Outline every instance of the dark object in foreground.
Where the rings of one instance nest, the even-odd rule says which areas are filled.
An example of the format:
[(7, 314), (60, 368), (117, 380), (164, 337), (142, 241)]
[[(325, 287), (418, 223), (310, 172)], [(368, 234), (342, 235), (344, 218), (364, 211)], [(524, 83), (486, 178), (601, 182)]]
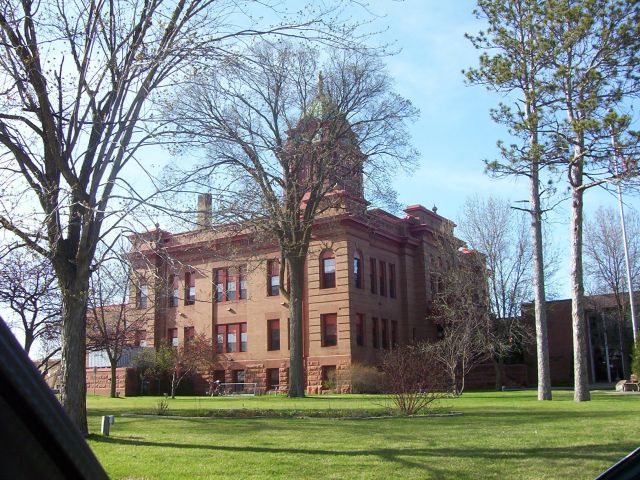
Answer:
[(2, 465), (2, 478), (29, 479), (108, 479), (106, 473), (75, 426), (71, 422), (55, 397), (4, 322), (0, 318), (0, 437), (3, 441), (0, 450), (0, 465)]
[(595, 480), (629, 480), (640, 479), (640, 448), (635, 450), (598, 476)]

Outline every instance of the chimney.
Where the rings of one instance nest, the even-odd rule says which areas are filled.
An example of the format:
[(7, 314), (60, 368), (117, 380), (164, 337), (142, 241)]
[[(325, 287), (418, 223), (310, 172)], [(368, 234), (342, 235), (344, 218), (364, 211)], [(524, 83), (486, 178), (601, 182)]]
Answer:
[(210, 228), (212, 225), (212, 196), (209, 192), (204, 194), (199, 194), (198, 197), (197, 214), (196, 218), (197, 228), (201, 229)]

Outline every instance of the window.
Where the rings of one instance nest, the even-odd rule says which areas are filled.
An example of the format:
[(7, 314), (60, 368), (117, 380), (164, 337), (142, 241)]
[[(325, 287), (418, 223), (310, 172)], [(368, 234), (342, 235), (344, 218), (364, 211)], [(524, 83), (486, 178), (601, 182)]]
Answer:
[(377, 293), (377, 262), (375, 258), (370, 258), (370, 275), (371, 293)]
[(387, 349), (389, 348), (388, 335), (388, 320), (386, 319), (381, 319), (381, 333), (382, 347), (383, 349)]
[(146, 334), (147, 334), (146, 330), (138, 330), (135, 332), (134, 345), (134, 346), (139, 347), (146, 347)]
[(398, 344), (398, 334), (397, 329), (398, 325), (397, 321), (391, 321), (391, 348), (396, 348)]
[(392, 298), (396, 298), (396, 278), (395, 265), (393, 264), (389, 264), (389, 296)]
[(225, 351), (225, 341), (226, 329), (226, 325), (218, 325), (216, 328), (216, 352), (219, 353), (224, 353)]
[(290, 319), (288, 317), (287, 322), (287, 349), (289, 350), (291, 349), (290, 345), (291, 333), (290, 323)]
[(277, 368), (270, 368), (268, 369), (267, 370), (267, 386), (268, 390), (274, 390), (278, 388), (279, 386), (279, 369)]
[(189, 327), (184, 327), (184, 341), (185, 345), (191, 343), (195, 342), (195, 327), (191, 326)]
[(168, 336), (169, 344), (174, 347), (177, 347), (179, 343), (178, 342), (178, 329), (176, 328), (172, 328), (168, 329)]
[(331, 250), (325, 250), (320, 257), (320, 288), (324, 289), (329, 288), (333, 288), (336, 286), (335, 279), (336, 265), (335, 260), (335, 256)]
[(220, 302), (224, 301), (225, 297), (224, 288), (225, 290), (226, 276), (226, 269), (217, 269), (214, 274), (215, 282), (215, 301)]
[(238, 274), (237, 269), (228, 269), (226, 273), (227, 273), (226, 278), (226, 300), (229, 301), (236, 300), (237, 294), (237, 284), (236, 280)]
[(240, 351), (242, 352), (246, 352), (247, 350), (247, 342), (248, 338), (247, 327), (247, 323), (241, 323), (240, 326)]
[(195, 272), (185, 272), (185, 298), (184, 305), (194, 305), (196, 297), (195, 284)]
[(321, 345), (324, 347), (331, 347), (337, 345), (337, 314), (333, 313), (331, 314), (327, 314), (321, 315)]
[(148, 302), (148, 285), (142, 283), (137, 287), (136, 292), (136, 309), (143, 309), (147, 308)]
[(268, 337), (267, 335), (268, 342), (267, 349), (270, 351), (280, 350), (280, 323), (278, 319), (273, 320), (267, 320)]
[(242, 323), (216, 325), (216, 353), (225, 353), (246, 352), (247, 350), (248, 339), (247, 330), (247, 322)]
[(239, 292), (239, 299), (247, 299), (247, 279), (246, 266), (242, 264), (238, 269), (238, 281), (240, 289)]
[(280, 277), (279, 273), (280, 267), (280, 262), (277, 260), (269, 260), (267, 263), (267, 296), (279, 296)]
[(364, 346), (364, 334), (365, 330), (364, 321), (364, 315), (360, 313), (356, 314), (355, 324), (356, 346)]
[(336, 385), (336, 366), (322, 366), (321, 369), (322, 389), (335, 389)]
[(380, 269), (379, 276), (379, 291), (380, 295), (385, 296), (386, 296), (386, 263), (380, 260), (379, 265)]
[(179, 297), (178, 276), (173, 274), (169, 276), (168, 285), (169, 292), (168, 303), (168, 307), (177, 307), (179, 303)]
[(353, 272), (355, 284), (355, 287), (360, 289), (363, 288), (363, 281), (362, 262), (362, 258), (360, 253), (357, 251), (354, 253)]
[[(239, 384), (245, 383), (245, 371), (243, 370), (233, 370), (232, 373), (232, 379), (233, 383), (241, 383)], [(236, 393), (243, 392), (245, 386), (241, 385), (234, 385), (233, 388), (233, 392)]]
[(233, 301), (239, 299), (247, 299), (246, 267), (243, 265), (236, 268), (221, 268), (214, 270), (214, 279), (215, 287), (214, 298), (216, 302)]
[(238, 324), (231, 324), (227, 326), (227, 337), (226, 335), (227, 351), (228, 353), (232, 353), (237, 351), (238, 336)]
[(379, 337), (378, 324), (378, 320), (376, 317), (372, 317), (372, 344), (373, 348), (379, 348)]

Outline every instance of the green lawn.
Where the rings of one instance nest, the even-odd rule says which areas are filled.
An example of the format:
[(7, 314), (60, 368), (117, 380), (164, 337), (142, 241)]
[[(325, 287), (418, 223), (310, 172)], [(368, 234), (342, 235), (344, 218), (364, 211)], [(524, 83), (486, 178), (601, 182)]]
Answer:
[[(356, 479), (385, 478), (446, 478), (465, 479), (488, 478), (570, 479), (591, 478), (640, 445), (640, 396), (594, 392), (592, 401), (579, 404), (572, 402), (572, 391), (555, 391), (553, 402), (537, 402), (534, 391), (512, 392), (473, 392), (444, 402), (447, 410), (463, 412), (463, 416), (352, 420), (269, 418), (187, 418), (120, 416), (127, 412), (153, 410), (159, 398), (147, 397), (120, 399), (89, 397), (90, 445), (113, 479), (299, 478)], [(294, 399), (283, 397), (207, 398), (185, 397), (169, 400), (169, 414), (200, 415), (212, 409), (279, 409), (300, 411), (325, 409), (382, 411), (387, 401), (383, 396), (347, 395), (343, 396)], [(100, 415), (116, 414), (110, 438), (99, 435)]]

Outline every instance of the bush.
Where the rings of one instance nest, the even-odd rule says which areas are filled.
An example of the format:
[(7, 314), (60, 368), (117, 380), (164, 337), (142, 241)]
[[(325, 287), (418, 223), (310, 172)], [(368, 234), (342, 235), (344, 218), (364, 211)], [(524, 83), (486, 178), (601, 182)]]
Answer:
[(352, 393), (363, 394), (374, 394), (383, 392), (384, 380), (384, 375), (376, 367), (356, 363), (351, 365), (350, 369)]
[(155, 408), (155, 414), (159, 416), (162, 416), (167, 415), (168, 409), (169, 411), (169, 406), (168, 402), (166, 398), (163, 398), (159, 400), (158, 401)]
[(385, 355), (383, 369), (387, 391), (391, 394), (393, 403), (400, 413), (407, 415), (414, 415), (426, 411), (435, 406), (438, 400), (444, 396), (447, 380), (442, 368), (438, 363), (432, 351), (414, 346), (402, 346), (392, 350)]

